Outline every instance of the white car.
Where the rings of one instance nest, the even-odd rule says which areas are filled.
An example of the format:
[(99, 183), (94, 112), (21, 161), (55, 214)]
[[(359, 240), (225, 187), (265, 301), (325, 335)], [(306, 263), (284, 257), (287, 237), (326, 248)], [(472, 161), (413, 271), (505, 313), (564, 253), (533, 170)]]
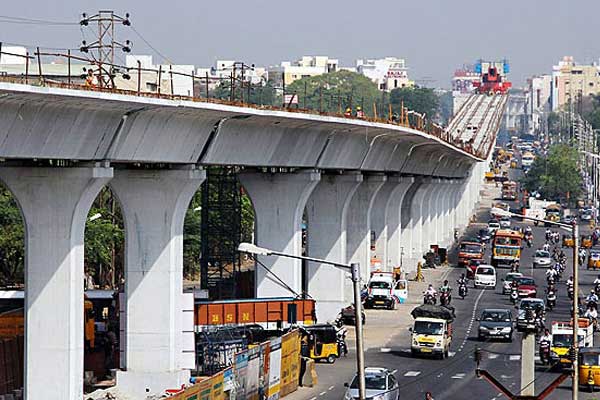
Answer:
[(488, 232), (493, 235), (499, 228), (500, 230), (500, 223), (496, 220), (492, 220), (488, 222)]
[(503, 294), (507, 294), (510, 293), (512, 286), (513, 281), (517, 278), (521, 277), (524, 275), (522, 273), (514, 272), (509, 272), (503, 280), (503, 284), (502, 289)]
[(496, 269), (492, 266), (483, 264), (478, 266), (475, 272), (474, 279), (474, 287), (477, 288), (483, 287), (484, 288), (495, 288), (496, 284)]
[(500, 227), (504, 229), (506, 229), (510, 228), (511, 224), (511, 218), (507, 216), (508, 217), (502, 217), (499, 222)]
[[(399, 386), (397, 381), (392, 372), (385, 368), (365, 368), (366, 398), (376, 400), (399, 400)], [(344, 400), (348, 400), (359, 399), (358, 386), (358, 376), (355, 376), (349, 386), (347, 383), (344, 384), (347, 388), (346, 392), (344, 396)]]
[(549, 267), (552, 263), (552, 258), (549, 252), (545, 250), (537, 250), (534, 256), (533, 262), (533, 266), (534, 268), (539, 267)]

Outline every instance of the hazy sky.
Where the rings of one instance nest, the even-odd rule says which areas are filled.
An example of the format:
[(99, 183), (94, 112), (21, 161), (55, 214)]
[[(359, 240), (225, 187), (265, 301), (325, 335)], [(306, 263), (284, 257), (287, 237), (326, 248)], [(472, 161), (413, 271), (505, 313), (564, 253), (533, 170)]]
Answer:
[[(219, 1), (187, 0), (158, 1), (152, 0), (30, 0), (26, 1), (2, 1), (0, 15), (77, 22), (81, 12), (92, 13), (100, 9), (112, 9), (118, 13), (130, 12), (133, 25), (151, 44), (175, 63), (209, 66), (217, 59), (233, 59), (259, 65), (274, 65), (283, 60), (293, 60), (303, 55), (326, 55), (340, 59), (341, 65), (353, 65), (356, 58), (392, 56), (404, 57), (407, 61), (412, 79), (434, 78), (432, 85), (449, 88), (449, 79), (456, 68), (480, 58), (487, 59), (508, 58), (511, 64), (513, 81), (520, 85), (529, 75), (550, 72), (552, 66), (564, 55), (573, 55), (577, 61), (589, 63), (600, 58), (600, 0), (373, 0), (369, 1), (305, 0), (296, 1), (280, 0), (223, 0)], [(78, 47), (82, 37), (80, 27), (0, 23), (0, 41), (54, 47)], [(135, 54), (153, 53), (133, 32), (121, 28), (119, 38), (133, 40)], [(86, 36), (91, 39), (93, 31), (87, 27)]]

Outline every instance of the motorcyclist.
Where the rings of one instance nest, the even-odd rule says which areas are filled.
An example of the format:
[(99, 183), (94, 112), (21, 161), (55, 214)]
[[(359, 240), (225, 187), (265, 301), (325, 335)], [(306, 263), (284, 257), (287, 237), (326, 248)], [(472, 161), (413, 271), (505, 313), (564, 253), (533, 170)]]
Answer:
[(585, 249), (581, 248), (579, 252), (579, 263), (581, 266), (584, 262), (587, 254)]
[(524, 232), (525, 236), (529, 236), (532, 235), (532, 230), (530, 226), (526, 226)]
[(431, 283), (429, 285), (425, 292), (424, 293), (424, 297), (426, 298), (429, 296), (431, 296), (433, 300), (434, 304), (436, 301), (437, 292)]
[(548, 268), (546, 272), (546, 276), (547, 280), (550, 280), (551, 277), (554, 280), (556, 280), (556, 277), (558, 274), (557, 270), (553, 268)]
[(550, 331), (547, 329), (545, 329), (543, 334), (542, 337), (541, 335), (539, 341), (541, 345), (542, 342), (546, 342), (550, 343), (551, 342), (551, 338)]
[(448, 303), (450, 303), (451, 299), (451, 293), (452, 289), (449, 284), (448, 280), (444, 280), (443, 284), (439, 289), (440, 294), (445, 293), (447, 294), (448, 298)]
[(598, 296), (596, 295), (594, 290), (593, 289), (589, 292), (591, 293), (586, 297), (586, 301), (589, 305), (590, 302), (597, 304), (598, 302)]
[[(573, 278), (571, 275), (566, 282), (567, 287), (572, 287), (573, 285)], [(600, 279), (600, 275), (599, 278), (596, 280)]]
[(542, 247), (544, 251), (549, 251), (550, 247), (549, 243), (547, 242), (545, 243), (544, 243), (543, 247)]
[(584, 317), (589, 319), (593, 321), (597, 320), (598, 316), (598, 312), (595, 306), (589, 305), (591, 306), (588, 306), (586, 311), (583, 316)]
[(551, 236), (552, 232), (548, 227), (545, 232), (545, 237), (546, 241), (549, 241)]
[(456, 281), (458, 285), (463, 285), (461, 284), (467, 285), (468, 281), (464, 273), (463, 272), (457, 281)]
[[(539, 352), (541, 359), (542, 357), (542, 362), (547, 363), (549, 360), (543, 358), (548, 357), (550, 356), (549, 352), (552, 340), (549, 329), (545, 329), (543, 335), (540, 336), (539, 343)], [(548, 351), (547, 355), (544, 351), (544, 346), (547, 353)]]
[(600, 283), (600, 274), (593, 282), (594, 286), (595, 286)]

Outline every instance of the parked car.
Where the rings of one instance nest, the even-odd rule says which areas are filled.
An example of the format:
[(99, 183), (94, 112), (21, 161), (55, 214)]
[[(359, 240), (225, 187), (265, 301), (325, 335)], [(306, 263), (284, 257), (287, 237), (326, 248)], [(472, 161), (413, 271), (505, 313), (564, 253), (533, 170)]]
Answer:
[(511, 224), (511, 217), (507, 216), (500, 218), (499, 224), (502, 229), (506, 229), (510, 228)]
[(511, 311), (508, 309), (484, 309), (482, 312), (481, 317), (476, 319), (479, 321), (478, 336), (479, 340), (492, 339), (504, 339), (512, 341), (513, 331), (513, 320)]
[(496, 284), (496, 271), (494, 267), (490, 265), (481, 264), (477, 268), (475, 272), (474, 281), (474, 287), (477, 288), (481, 287), (486, 288), (495, 288)]
[[(399, 399), (399, 391), (400, 391), (398, 383), (392, 372), (385, 368), (378, 368), (370, 367), (365, 369), (366, 397), (370, 399), (387, 400), (395, 400)], [(343, 400), (348, 400), (359, 399), (358, 386), (358, 377), (356, 374), (349, 386), (346, 382), (344, 385), (347, 389)]]
[(537, 295), (537, 287), (535, 281), (532, 277), (521, 276), (523, 277), (517, 278), (518, 293), (520, 298), (529, 297), (535, 298)]
[(509, 272), (503, 280), (502, 291), (503, 294), (508, 294), (510, 293), (513, 281), (523, 276), (523, 274), (521, 273), (513, 272)]
[(499, 221), (495, 219), (488, 221), (488, 232), (492, 235), (498, 230), (501, 228)]
[(552, 259), (551, 255), (548, 251), (544, 250), (537, 250), (534, 256), (533, 262), (533, 266), (534, 268), (539, 267), (549, 267), (552, 263)]

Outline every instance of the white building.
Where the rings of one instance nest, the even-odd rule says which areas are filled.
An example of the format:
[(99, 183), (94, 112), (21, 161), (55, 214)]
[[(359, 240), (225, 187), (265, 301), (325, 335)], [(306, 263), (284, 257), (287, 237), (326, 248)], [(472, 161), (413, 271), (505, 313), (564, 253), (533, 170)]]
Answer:
[(528, 116), (528, 133), (533, 134), (538, 133), (541, 131), (544, 118), (544, 113), (549, 112), (551, 108), (551, 99), (552, 75), (541, 75), (539, 76), (535, 76), (527, 80), (526, 109)]
[(408, 78), (408, 70), (404, 59), (393, 57), (386, 57), (381, 59), (358, 59), (356, 62), (356, 71), (372, 80), (377, 85), (380, 90), (390, 91), (395, 88), (406, 87), (414, 85)]
[(208, 75), (209, 89), (212, 90), (223, 80), (229, 80), (233, 74), (238, 79), (242, 79), (242, 75), (245, 82), (249, 82), (253, 85), (264, 85), (268, 79), (267, 69), (263, 67), (257, 67), (253, 64), (247, 65), (240, 62), (236, 62), (232, 60), (217, 60), (213, 66), (209, 67), (201, 67), (196, 70), (196, 75), (200, 78), (206, 78)]
[[(4, 53), (0, 55), (0, 65), (25, 65), (27, 50), (25, 47), (19, 46), (1, 46), (2, 53)], [(9, 53), (11, 54), (4, 54)]]
[[(170, 64), (154, 65), (152, 56), (148, 55), (126, 55), (126, 66), (131, 79), (127, 80), (123, 79), (118, 75), (115, 81), (116, 86), (121, 89), (132, 90), (137, 90), (137, 68), (148, 69), (153, 71), (142, 71), (141, 76), (141, 91), (148, 92), (157, 91), (159, 83), (158, 80), (160, 74), (160, 88), (162, 94), (169, 94), (185, 96), (193, 96), (194, 93), (193, 76), (195, 65), (174, 65)], [(160, 71), (160, 73), (154, 71)]]
[(336, 72), (339, 68), (339, 63), (337, 59), (333, 59), (326, 56), (302, 56), (302, 58), (295, 62), (283, 61), (279, 66), (269, 67), (269, 76), (277, 80), (283, 80), (285, 85), (289, 85), (296, 80), (307, 77), (317, 76), (322, 74)]

